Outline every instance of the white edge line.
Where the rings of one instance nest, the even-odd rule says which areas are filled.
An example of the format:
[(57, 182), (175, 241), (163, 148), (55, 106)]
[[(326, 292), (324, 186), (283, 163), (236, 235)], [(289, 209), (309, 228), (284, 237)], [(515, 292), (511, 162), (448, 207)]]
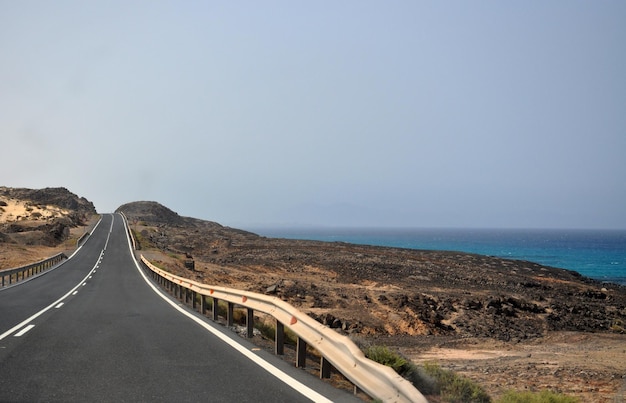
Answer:
[(19, 332), (14, 335), (14, 337), (20, 337), (22, 336), (36, 326), (34, 324), (30, 324), (24, 328)]
[(113, 230), (113, 226), (115, 221), (115, 216), (113, 213), (112, 218), (112, 220), (111, 224), (107, 237), (104, 248), (105, 252), (106, 251), (109, 241), (111, 235)]
[[(61, 262), (55, 266), (42, 272), (35, 275), (29, 277), (19, 282), (17, 282), (11, 285), (0, 288), (0, 291), (6, 290), (14, 287), (19, 286), (32, 280), (39, 277), (49, 273), (57, 269), (74, 257), (84, 245), (80, 245), (67, 259)], [(91, 235), (102, 221), (101, 217), (99, 220), (91, 231)], [(0, 336), (0, 341), (2, 338)]]
[(174, 308), (198, 324), (262, 368), (266, 371), (314, 402), (324, 402), (333, 403), (329, 399), (298, 381), (249, 350), (213, 328), (203, 321), (179, 306), (169, 298), (162, 293), (158, 288), (151, 283), (139, 265), (134, 255), (128, 232), (125, 227), (125, 231), (131, 255), (137, 269), (144, 280), (153, 291)]
[(54, 302), (50, 305), (31, 316), (17, 325), (1, 334), (0, 335), (0, 340), (1, 340), (30, 322), (52, 308), (61, 302), (69, 296), (76, 290), (85, 282), (88, 277), (92, 273), (96, 266), (94, 265), (92, 269), (83, 280), (82, 280), (73, 288), (60, 298)]

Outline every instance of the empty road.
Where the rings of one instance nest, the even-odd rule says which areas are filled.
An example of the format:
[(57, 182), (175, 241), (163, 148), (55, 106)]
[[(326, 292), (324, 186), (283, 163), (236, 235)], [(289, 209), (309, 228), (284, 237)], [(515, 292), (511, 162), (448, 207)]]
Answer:
[(257, 349), (251, 344), (156, 291), (152, 282), (143, 276), (132, 256), (122, 217), (115, 214), (105, 214), (83, 246), (67, 261), (48, 273), (12, 287), (0, 290), (0, 401), (109, 401), (113, 402), (162, 401), (228, 401), (239, 402), (356, 401), (349, 393), (334, 389), (316, 378), (263, 351)]

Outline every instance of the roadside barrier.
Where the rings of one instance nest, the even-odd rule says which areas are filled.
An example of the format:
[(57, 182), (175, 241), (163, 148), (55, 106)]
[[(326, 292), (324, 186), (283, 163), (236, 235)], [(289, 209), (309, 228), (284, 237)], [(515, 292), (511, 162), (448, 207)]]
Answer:
[(21, 267), (3, 270), (0, 271), (0, 281), (1, 287), (4, 287), (25, 279), (40, 273), (58, 264), (67, 257), (63, 252), (58, 254), (44, 260)]
[(90, 235), (90, 232), (85, 232), (82, 236), (78, 238), (76, 245), (78, 247), (82, 245), (87, 239)]
[[(251, 292), (199, 283), (170, 273), (155, 266), (141, 254), (140, 260), (156, 282), (187, 303), (191, 300), (192, 307), (199, 310), (202, 314), (207, 314), (209, 303), (208, 298), (212, 298), (212, 319), (218, 321), (218, 306), (220, 300), (228, 302), (226, 317), (228, 326), (233, 326), (234, 306), (246, 308), (246, 334), (250, 339), (253, 335), (255, 310), (272, 316), (276, 321), (275, 344), (275, 353), (282, 356), (284, 349), (284, 325), (297, 335), (296, 354), (296, 367), (306, 367), (306, 351), (307, 345), (314, 347), (321, 354), (320, 367), (320, 378), (328, 378), (333, 367), (342, 374), (358, 388), (373, 398), (386, 402), (427, 402), (423, 395), (408, 381), (401, 377), (391, 368), (367, 359), (362, 351), (347, 337), (320, 323), (279, 298)], [(200, 307), (196, 306), (199, 299)]]

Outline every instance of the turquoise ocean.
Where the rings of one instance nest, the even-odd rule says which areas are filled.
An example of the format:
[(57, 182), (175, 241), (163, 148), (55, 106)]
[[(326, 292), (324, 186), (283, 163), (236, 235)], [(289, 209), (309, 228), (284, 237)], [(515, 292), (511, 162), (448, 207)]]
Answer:
[(428, 250), (447, 250), (474, 253), (512, 259), (531, 261), (544, 265), (573, 270), (581, 274), (601, 281), (626, 284), (626, 230), (559, 230), (531, 229), (527, 230), (515, 229), (434, 229), (332, 228), (259, 228), (250, 230), (265, 237), (327, 241)]

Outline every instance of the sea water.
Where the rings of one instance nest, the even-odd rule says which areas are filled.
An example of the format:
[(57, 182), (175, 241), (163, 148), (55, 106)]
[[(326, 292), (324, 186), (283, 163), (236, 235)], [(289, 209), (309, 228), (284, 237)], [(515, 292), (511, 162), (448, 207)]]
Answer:
[(557, 230), (533, 229), (529, 230), (511, 229), (389, 229), (375, 228), (369, 229), (357, 228), (258, 228), (251, 231), (264, 236), (281, 238), (315, 240), (335, 242), (339, 241), (360, 244), (429, 250), (447, 250), (474, 253), (512, 259), (530, 261), (549, 266), (574, 270), (585, 276), (602, 281), (626, 284), (626, 230)]

